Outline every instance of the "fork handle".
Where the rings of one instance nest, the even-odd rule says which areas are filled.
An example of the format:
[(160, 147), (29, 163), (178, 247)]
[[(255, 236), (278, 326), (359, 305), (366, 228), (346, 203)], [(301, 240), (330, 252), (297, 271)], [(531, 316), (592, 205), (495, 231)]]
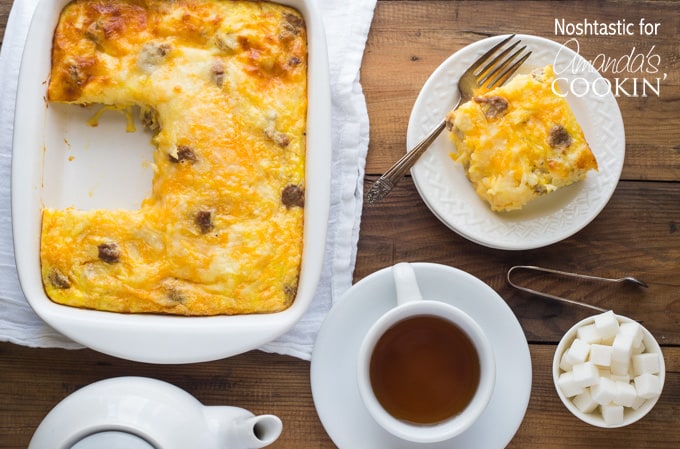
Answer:
[(392, 189), (413, 166), (418, 159), (422, 156), (432, 143), (441, 133), (445, 127), (445, 120), (442, 120), (431, 132), (409, 151), (396, 162), (372, 185), (366, 195), (366, 200), (369, 205), (374, 204), (380, 201), (390, 193)]

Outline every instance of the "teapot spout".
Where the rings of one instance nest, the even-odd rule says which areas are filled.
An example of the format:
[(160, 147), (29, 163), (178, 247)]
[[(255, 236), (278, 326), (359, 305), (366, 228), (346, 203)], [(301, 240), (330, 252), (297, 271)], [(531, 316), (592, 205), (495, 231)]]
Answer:
[(276, 415), (255, 415), (246, 410), (237, 407), (219, 406), (210, 406), (205, 409), (210, 425), (220, 442), (220, 447), (224, 449), (258, 449), (268, 446), (278, 439), (282, 431), (282, 421)]
[(243, 449), (258, 449), (269, 445), (278, 439), (282, 431), (282, 422), (276, 415), (257, 415), (233, 422), (235, 433), (241, 434), (239, 440), (243, 441)]

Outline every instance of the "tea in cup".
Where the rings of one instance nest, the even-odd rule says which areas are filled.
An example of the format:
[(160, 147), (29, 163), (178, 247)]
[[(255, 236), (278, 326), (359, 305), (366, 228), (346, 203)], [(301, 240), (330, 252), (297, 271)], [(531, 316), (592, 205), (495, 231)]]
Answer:
[(375, 322), (365, 336), (359, 351), (357, 378), (361, 396), (370, 414), (385, 430), (402, 439), (419, 443), (437, 442), (450, 439), (463, 432), (473, 424), (484, 411), (491, 397), (495, 383), (495, 362), (491, 345), (480, 326), (465, 312), (447, 303), (422, 298), (413, 267), (407, 263), (399, 263), (392, 268), (397, 294), (395, 305)]

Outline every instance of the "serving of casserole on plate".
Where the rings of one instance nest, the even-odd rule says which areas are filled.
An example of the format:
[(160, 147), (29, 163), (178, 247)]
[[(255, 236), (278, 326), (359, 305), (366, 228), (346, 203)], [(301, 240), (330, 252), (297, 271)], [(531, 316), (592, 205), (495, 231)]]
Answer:
[(446, 124), (456, 148), (450, 153), (453, 159), (462, 164), (478, 195), (485, 200), (494, 211), (505, 212), (521, 209), (533, 200), (585, 179), (590, 170), (597, 170), (597, 163), (586, 141), (582, 130), (564, 97), (556, 92), (557, 79), (551, 64), (528, 73), (517, 75), (505, 85), (477, 95), (447, 115)]
[[(545, 184), (539, 175), (534, 185), (539, 193), (552, 190), (550, 194), (542, 194), (530, 201), (519, 210), (497, 212), (479, 195), (467, 176), (464, 164), (452, 161), (452, 153), (456, 154), (456, 146), (447, 132), (439, 136), (411, 171), (415, 185), (424, 202), (436, 217), (452, 230), (471, 241), (488, 247), (507, 250), (527, 250), (551, 245), (575, 234), (595, 219), (607, 204), (616, 189), (622, 171), (625, 154), (625, 135), (622, 117), (615, 96), (610, 92), (591, 89), (584, 93), (581, 87), (606, 84), (601, 75), (581, 56), (568, 47), (552, 40), (530, 35), (516, 35), (533, 53), (520, 70), (523, 74), (551, 65), (556, 75), (557, 87), (568, 103), (597, 164), (597, 170), (590, 169), (583, 179), (558, 189), (543, 189)], [(412, 148), (440, 119), (448, 114), (457, 97), (455, 82), (463, 71), (486, 50), (501, 40), (503, 36), (494, 36), (471, 44), (457, 51), (435, 69), (421, 90), (411, 112), (407, 133), (407, 148)], [(484, 134), (480, 139), (491, 137)]]
[(250, 350), (275, 338), (293, 326), (309, 306), (320, 275), (328, 211), (330, 167), (330, 107), (326, 49), (321, 23), (312, 1), (265, 2), (208, 0), (166, 1), (42, 1), (30, 28), (19, 81), (13, 156), (12, 206), (16, 257), (21, 284), (28, 301), (43, 320), (77, 342), (112, 355), (148, 362), (181, 363), (215, 359)]

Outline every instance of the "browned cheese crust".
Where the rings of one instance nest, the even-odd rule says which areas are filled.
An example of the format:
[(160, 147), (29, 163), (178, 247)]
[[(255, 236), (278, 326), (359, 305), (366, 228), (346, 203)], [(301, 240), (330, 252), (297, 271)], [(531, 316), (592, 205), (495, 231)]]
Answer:
[(119, 312), (206, 315), (277, 312), (290, 306), (296, 295), (302, 252), (305, 176), (305, 134), (307, 107), (307, 36), (303, 17), (295, 9), (267, 2), (205, 0), (75, 0), (64, 9), (54, 35), (51, 76), (48, 89), (48, 101), (90, 105), (105, 105), (129, 112), (138, 111), (155, 147), (151, 193), (139, 210), (108, 210), (44, 209), (41, 242), (42, 275), (46, 293), (54, 302), (79, 307)]

